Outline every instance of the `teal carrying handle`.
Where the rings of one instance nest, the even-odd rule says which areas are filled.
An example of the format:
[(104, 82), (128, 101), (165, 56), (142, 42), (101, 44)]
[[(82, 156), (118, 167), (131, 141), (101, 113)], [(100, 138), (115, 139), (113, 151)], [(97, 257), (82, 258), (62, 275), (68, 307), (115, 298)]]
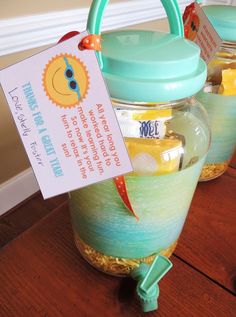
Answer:
[[(181, 37), (185, 36), (184, 35), (184, 31), (181, 13), (178, 4), (176, 0), (161, 0), (162, 3), (167, 14), (171, 33)], [(87, 29), (91, 34), (95, 34), (99, 35), (101, 32), (101, 25), (104, 12), (109, 0), (93, 0), (89, 13), (87, 25)], [(99, 62), (102, 68), (102, 57), (100, 52), (98, 52), (98, 56)]]

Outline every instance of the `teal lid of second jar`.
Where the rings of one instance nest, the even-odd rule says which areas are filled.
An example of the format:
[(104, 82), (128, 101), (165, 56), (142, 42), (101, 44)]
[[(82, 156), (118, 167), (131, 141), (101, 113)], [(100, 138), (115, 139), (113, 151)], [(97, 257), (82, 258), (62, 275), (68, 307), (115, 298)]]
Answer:
[(102, 71), (107, 83), (112, 98), (129, 101), (138, 102), (165, 102), (185, 98), (193, 95), (199, 91), (204, 85), (206, 77), (206, 65), (200, 57), (200, 50), (198, 46), (191, 42), (178, 36), (154, 31), (134, 30), (128, 30), (124, 31), (116, 31), (102, 34), (102, 51), (103, 67)]
[(222, 40), (231, 42), (236, 42), (236, 6), (222, 5), (211, 5), (207, 6), (204, 6), (203, 9), (205, 13), (216, 30), (219, 35), (222, 39)]

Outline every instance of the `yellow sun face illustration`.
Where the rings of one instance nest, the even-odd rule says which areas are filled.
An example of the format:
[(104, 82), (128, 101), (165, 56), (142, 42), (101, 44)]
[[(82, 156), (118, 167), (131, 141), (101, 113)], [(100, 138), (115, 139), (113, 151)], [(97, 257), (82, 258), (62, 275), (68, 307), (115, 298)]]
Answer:
[(58, 106), (65, 108), (69, 108), (73, 107), (81, 102), (85, 97), (87, 93), (89, 85), (89, 77), (85, 66), (77, 57), (67, 54), (61, 54), (61, 55), (53, 57), (48, 63), (45, 68), (43, 74), (43, 84), (46, 94), (50, 100)]

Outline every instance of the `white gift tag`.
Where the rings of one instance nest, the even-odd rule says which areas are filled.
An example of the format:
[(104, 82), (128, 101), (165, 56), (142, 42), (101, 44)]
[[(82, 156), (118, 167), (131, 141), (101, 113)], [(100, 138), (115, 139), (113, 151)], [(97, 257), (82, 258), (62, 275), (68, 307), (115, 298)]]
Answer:
[(132, 168), (123, 139), (94, 51), (86, 50), (82, 51), (78, 50), (78, 44), (88, 33), (84, 32), (66, 41), (44, 51), (7, 68), (0, 71), (0, 81), (18, 130), (36, 176), (44, 198), (47, 198), (132, 171)]
[[(210, 22), (208, 18), (201, 7), (198, 3), (194, 2), (186, 8), (185, 19), (185, 36), (189, 39), (195, 42), (201, 49), (201, 56), (207, 64), (209, 63), (219, 49), (222, 44), (222, 40)], [(188, 11), (187, 9), (192, 8)]]

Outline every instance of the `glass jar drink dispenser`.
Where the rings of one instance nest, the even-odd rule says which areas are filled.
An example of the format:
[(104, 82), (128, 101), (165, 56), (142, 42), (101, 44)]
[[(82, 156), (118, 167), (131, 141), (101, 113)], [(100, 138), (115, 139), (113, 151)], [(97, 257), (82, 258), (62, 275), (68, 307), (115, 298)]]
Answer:
[(206, 85), (201, 92), (197, 95), (197, 99), (203, 104), (208, 113), (210, 124), (212, 131), (212, 141), (206, 161), (201, 174), (200, 180), (208, 180), (216, 178), (225, 172), (228, 166), (231, 157), (236, 147), (236, 6), (211, 5), (202, 8), (222, 39), (223, 43), (220, 49), (208, 66), (208, 73)]
[[(194, 96), (204, 85), (206, 77), (206, 67), (200, 56), (200, 49), (193, 43), (183, 38), (183, 28), (181, 15), (176, 1), (162, 1), (168, 16), (170, 27), (170, 34), (151, 31), (130, 30), (109, 32), (102, 35), (102, 53), (97, 55), (113, 102), (114, 107), (133, 166), (134, 171), (122, 178), (108, 180), (71, 192), (70, 207), (76, 245), (84, 258), (95, 267), (107, 273), (118, 275), (129, 274), (143, 262), (151, 263), (157, 254), (171, 256), (184, 224), (193, 195), (209, 146), (210, 134), (205, 112)], [(88, 30), (92, 33), (99, 34), (104, 9), (108, 1), (93, 1), (88, 20)], [(120, 190), (125, 185), (131, 206), (136, 213), (136, 218), (126, 206)]]

